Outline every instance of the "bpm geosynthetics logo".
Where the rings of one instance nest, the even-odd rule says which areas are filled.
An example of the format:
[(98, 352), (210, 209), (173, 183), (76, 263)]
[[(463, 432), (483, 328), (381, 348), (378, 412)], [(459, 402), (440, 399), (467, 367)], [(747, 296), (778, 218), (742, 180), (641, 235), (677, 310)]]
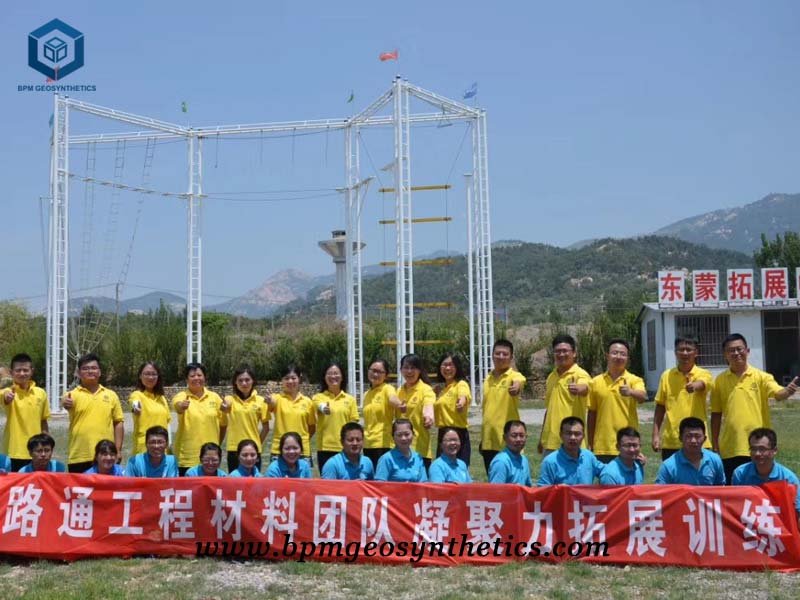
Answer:
[(28, 35), (28, 65), (51, 80), (57, 81), (72, 73), (84, 65), (84, 37), (82, 33), (59, 19), (54, 19), (35, 30)]

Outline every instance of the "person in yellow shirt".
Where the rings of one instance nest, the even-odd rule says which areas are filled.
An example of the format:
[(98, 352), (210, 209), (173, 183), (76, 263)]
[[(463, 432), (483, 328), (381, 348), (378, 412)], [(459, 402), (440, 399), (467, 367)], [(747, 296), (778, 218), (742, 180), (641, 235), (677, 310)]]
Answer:
[(342, 368), (336, 363), (331, 363), (324, 370), (320, 386), (321, 392), (313, 396), (312, 401), (316, 412), (318, 437), (317, 442), (317, 456), (319, 473), (321, 474), (325, 463), (331, 458), (342, 451), (341, 432), (343, 426), (349, 422), (358, 423), (359, 419), (357, 404), (354, 397), (344, 391), (347, 381)]
[(394, 418), (394, 409), (400, 405), (395, 388), (385, 381), (390, 370), (387, 361), (381, 358), (372, 361), (368, 368), (367, 375), (370, 387), (363, 399), (363, 409), (365, 436), (363, 454), (371, 460), (375, 470), (381, 456), (390, 450), (394, 445), (392, 434), (392, 425)]
[(61, 403), (63, 408), (67, 410), (69, 418), (68, 441), (68, 472), (73, 473), (82, 473), (92, 467), (94, 460), (94, 450), (97, 443), (104, 439), (113, 439), (117, 449), (118, 460), (121, 459), (124, 436), (124, 426), (122, 408), (117, 394), (101, 385), (100, 380), (102, 373), (99, 359), (96, 354), (90, 353), (79, 358), (77, 364), (80, 385), (66, 394)]
[(429, 430), (434, 424), (434, 407), (436, 395), (427, 380), (427, 376), (422, 359), (417, 354), (408, 354), (401, 358), (400, 368), (404, 384), (397, 390), (400, 404), (395, 411), (395, 417), (408, 419), (412, 424), (413, 430), (418, 434), (414, 439), (411, 449), (420, 455), (424, 464), (426, 471), (430, 466), (433, 456)]
[(780, 386), (771, 375), (748, 364), (749, 349), (745, 337), (738, 333), (732, 333), (723, 340), (722, 347), (729, 369), (717, 376), (712, 387), (711, 400), (712, 449), (722, 457), (726, 480), (730, 485), (734, 469), (750, 461), (748, 436), (754, 429), (771, 427), (768, 399), (785, 400), (797, 391), (800, 378), (795, 377), (786, 387)]
[(33, 362), (28, 354), (21, 353), (12, 357), (10, 365), (13, 385), (0, 391), (6, 416), (6, 424), (3, 437), (2, 452), (10, 458), (12, 472), (17, 472), (31, 461), (27, 448), (27, 442), (33, 435), (49, 432), (48, 421), (50, 413), (47, 395), (44, 390), (36, 386), (32, 378), (34, 373)]
[(147, 451), (145, 433), (150, 427), (159, 426), (169, 431), (171, 416), (169, 405), (164, 395), (164, 390), (160, 368), (155, 362), (149, 361), (140, 366), (137, 378), (136, 389), (129, 397), (133, 418), (134, 429), (133, 434), (133, 456)]
[(272, 412), (275, 416), (275, 420), (271, 450), (271, 456), (273, 460), (280, 456), (281, 450), (280, 441), (284, 434), (292, 432), (296, 433), (301, 437), (302, 457), (311, 460), (311, 438), (316, 430), (316, 414), (311, 399), (300, 392), (300, 385), (302, 378), (302, 371), (296, 365), (289, 365), (283, 370), (281, 380), (282, 392), (264, 397)]
[(255, 372), (248, 366), (242, 366), (233, 373), (232, 382), (233, 394), (224, 397), (223, 408), (226, 412), (227, 426), (227, 458), (228, 472), (232, 473), (239, 465), (239, 444), (244, 440), (255, 441), (257, 453), (256, 467), (260, 470), (262, 465), (262, 457), (263, 443), (269, 432), (269, 408), (264, 398), (257, 393)]
[(510, 421), (519, 421), (519, 401), (521, 392), (526, 382), (525, 377), (511, 366), (513, 358), (513, 344), (507, 339), (499, 339), (494, 342), (492, 353), (493, 369), (483, 382), (482, 399), (482, 424), (480, 450), (488, 477), (490, 465), (495, 456), (506, 447), (503, 434), (506, 423)]
[[(655, 452), (661, 452), (662, 462), (683, 448), (679, 433), (679, 424), (686, 417), (696, 417), (707, 423), (706, 401), (712, 384), (712, 376), (710, 372), (696, 365), (698, 354), (698, 344), (695, 339), (688, 337), (677, 337), (674, 346), (677, 366), (664, 372), (661, 376), (655, 400), (656, 404), (653, 424), (652, 447)], [(706, 440), (705, 447), (711, 448), (710, 440)]]
[(469, 467), (470, 462), (471, 448), (468, 427), (468, 419), (469, 407), (472, 399), (470, 387), (465, 376), (460, 358), (455, 354), (447, 352), (440, 360), (437, 370), (439, 379), (442, 383), (434, 406), (435, 422), (437, 429), (437, 446), (436, 457), (442, 456), (442, 439), (447, 427), (458, 433), (460, 448), (455, 456)]
[(614, 460), (618, 454), (616, 446), (616, 437), (619, 430), (626, 427), (639, 428), (637, 404), (647, 401), (647, 393), (643, 379), (627, 371), (630, 349), (628, 342), (624, 339), (616, 338), (609, 341), (606, 354), (607, 370), (591, 380), (588, 404), (588, 440), (589, 448), (601, 462), (608, 463)]
[(188, 364), (185, 369), (187, 389), (176, 394), (172, 401), (173, 407), (178, 416), (178, 426), (175, 445), (180, 477), (184, 476), (187, 470), (195, 466), (202, 446), (209, 442), (221, 444), (225, 434), (227, 423), (223, 401), (218, 394), (206, 388), (206, 367), (200, 363), (194, 362)]
[(545, 401), (546, 409), (537, 452), (546, 456), (550, 453), (558, 450), (562, 444), (560, 425), (565, 417), (578, 417), (585, 423), (586, 417), (590, 378), (589, 374), (576, 364), (577, 353), (575, 340), (571, 335), (564, 334), (555, 336), (552, 342), (554, 368), (546, 380)]

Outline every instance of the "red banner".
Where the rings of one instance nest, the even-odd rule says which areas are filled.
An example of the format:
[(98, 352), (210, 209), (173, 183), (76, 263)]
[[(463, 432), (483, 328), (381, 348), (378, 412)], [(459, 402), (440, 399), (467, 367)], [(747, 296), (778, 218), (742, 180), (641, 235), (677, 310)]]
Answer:
[(577, 560), (599, 563), (628, 563), (740, 569), (800, 570), (800, 544), (794, 506), (795, 488), (783, 482), (757, 487), (634, 486), (630, 487), (559, 486), (543, 488), (482, 484), (456, 485), (326, 481), (318, 480), (212, 478), (144, 479), (38, 473), (0, 477), (0, 553), (66, 560), (95, 556), (172, 555), (212, 555), (279, 560), (308, 560), (425, 565), (494, 564), (517, 560)]

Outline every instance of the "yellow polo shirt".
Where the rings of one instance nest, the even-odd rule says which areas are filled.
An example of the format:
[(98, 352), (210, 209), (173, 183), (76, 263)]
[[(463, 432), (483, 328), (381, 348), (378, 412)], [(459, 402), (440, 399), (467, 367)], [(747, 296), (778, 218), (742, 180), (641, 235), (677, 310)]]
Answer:
[[(447, 385), (440, 393), (437, 398), (434, 405), (435, 413), (435, 420), (437, 428), (451, 426), (449, 427), (468, 428), (468, 419), (469, 407), (472, 398), (469, 384), (464, 380), (460, 380)], [(461, 411), (456, 410), (456, 404), (459, 397), (466, 397), (467, 403)]]
[[(317, 450), (338, 452), (342, 451), (341, 436), (341, 428), (348, 422), (359, 422), (359, 415), (356, 402), (353, 396), (341, 391), (335, 397), (329, 390), (314, 395), (312, 399), (316, 413), (318, 427)], [(328, 403), (330, 414), (324, 414), (318, 409), (322, 403)]]
[(270, 408), (271, 413), (275, 413), (275, 424), (271, 449), (271, 454), (276, 455), (280, 454), (280, 439), (285, 432), (296, 432), (302, 437), (302, 456), (311, 456), (310, 433), (309, 426), (316, 424), (316, 412), (311, 399), (301, 393), (293, 400), (288, 396), (282, 393), (272, 394), (275, 406)]
[(200, 460), (200, 449), (203, 444), (210, 442), (220, 443), (220, 428), (227, 424), (226, 416), (221, 410), (222, 399), (214, 392), (204, 388), (203, 392), (199, 397), (187, 390), (181, 391), (173, 397), (172, 402), (173, 410), (178, 402), (189, 399), (189, 407), (182, 413), (178, 413), (178, 426), (175, 444), (175, 453), (180, 467), (191, 467), (197, 465)]
[(557, 450), (561, 447), (560, 426), (561, 422), (565, 417), (575, 416), (580, 418), (586, 424), (588, 395), (581, 396), (569, 394), (568, 386), (572, 383), (590, 385), (591, 378), (588, 373), (576, 364), (574, 364), (561, 375), (555, 369), (550, 373), (546, 381), (545, 399), (547, 412), (543, 426), (542, 442), (545, 449), (550, 450)]
[[(707, 370), (694, 365), (687, 377), (676, 367), (664, 372), (661, 376), (655, 402), (665, 407), (665, 413), (661, 428), (661, 446), (665, 449), (680, 449), (682, 446), (679, 435), (679, 425), (684, 418), (691, 417), (699, 418), (704, 422), (709, 433), (705, 445), (707, 449), (711, 447), (707, 416), (707, 398), (712, 386), (712, 374)], [(701, 381), (705, 383), (705, 390), (690, 393), (685, 390), (686, 383)]]
[(435, 405), (436, 395), (432, 388), (420, 379), (414, 386), (408, 387), (403, 384), (398, 391), (398, 398), (407, 405), (405, 414), (395, 409), (395, 418), (406, 418), (411, 421), (414, 431), (414, 439), (412, 448), (424, 458), (432, 458), (430, 431), (423, 426), (423, 407)]
[(115, 392), (100, 385), (94, 394), (80, 385), (69, 392), (73, 401), (73, 407), (68, 410), (69, 419), (68, 440), (68, 464), (94, 461), (94, 450), (97, 443), (105, 438), (114, 442), (114, 425), (123, 421), (123, 414), (119, 398)]
[[(6, 416), (6, 421), (1, 452), (14, 459), (29, 459), (30, 455), (27, 449), (27, 442), (30, 437), (42, 432), (41, 423), (49, 418), (50, 414), (49, 406), (46, 392), (31, 381), (27, 389), (23, 389), (15, 384), (0, 391), (0, 402), (3, 406)], [(4, 397), (9, 390), (13, 392), (15, 396), (10, 404), (5, 404)]]
[(711, 413), (722, 413), (722, 422), (719, 440), (719, 450), (721, 458), (729, 458), (737, 456), (749, 456), (749, 446), (748, 435), (754, 429), (764, 427), (771, 428), (768, 398), (783, 389), (770, 374), (749, 365), (740, 378), (729, 369), (717, 376), (712, 389), (711, 400)]
[(237, 395), (229, 395), (225, 397), (225, 401), (230, 404), (230, 410), (226, 415), (227, 420), (226, 441), (226, 450), (234, 453), (242, 440), (249, 439), (257, 444), (259, 455), (261, 452), (262, 446), (260, 434), (260, 424), (269, 422), (269, 408), (264, 398), (253, 390), (248, 398), (243, 400)]
[(511, 367), (499, 376), (492, 371), (483, 384), (481, 450), (501, 451), (504, 447), (503, 430), (506, 422), (510, 420), (519, 420), (519, 402), (521, 394), (515, 397), (510, 395), (508, 391), (510, 385), (517, 381), (524, 385), (526, 378)]
[(146, 452), (145, 438), (147, 430), (154, 426), (161, 426), (168, 430), (171, 418), (169, 405), (164, 395), (156, 395), (151, 392), (136, 390), (129, 396), (129, 402), (132, 406), (135, 401), (139, 401), (141, 405), (141, 410), (140, 414), (133, 413), (133, 431), (134, 455)]
[(365, 395), (363, 401), (363, 409), (365, 433), (364, 448), (390, 448), (394, 446), (391, 430), (394, 417), (394, 407), (389, 401), (390, 397), (398, 395), (395, 389), (391, 384), (384, 383), (370, 389)]
[(599, 455), (617, 455), (616, 442), (616, 435), (618, 430), (628, 426), (639, 430), (638, 412), (636, 399), (631, 396), (625, 397), (620, 394), (619, 388), (627, 384), (632, 390), (646, 390), (644, 380), (626, 370), (616, 381), (612, 381), (610, 375), (606, 372), (595, 377), (591, 381), (588, 405), (588, 411), (596, 411), (596, 418), (594, 438), (594, 454)]

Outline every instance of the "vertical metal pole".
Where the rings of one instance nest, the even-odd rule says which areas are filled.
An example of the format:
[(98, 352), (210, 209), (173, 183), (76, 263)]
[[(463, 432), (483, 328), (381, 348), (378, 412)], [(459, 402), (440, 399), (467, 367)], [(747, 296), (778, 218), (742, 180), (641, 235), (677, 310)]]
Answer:
[(345, 195), (345, 246), (344, 251), (345, 255), (347, 319), (347, 346), (348, 392), (357, 397), (357, 385), (355, 381), (356, 368), (355, 363), (355, 303), (353, 281), (353, 271), (351, 242), (353, 226), (352, 222), (354, 189), (353, 164), (352, 150), (353, 140), (352, 126), (347, 126), (344, 132), (345, 152), (345, 180), (346, 184)]
[(188, 160), (189, 170), (188, 215), (188, 285), (187, 310), (187, 362), (202, 362), (202, 250), (201, 219), (202, 209), (201, 205), (202, 187), (202, 138), (190, 133), (187, 142), (189, 155)]
[(187, 273), (188, 279), (187, 283), (186, 326), (186, 363), (192, 363), (194, 358), (194, 337), (193, 333), (194, 299), (193, 288), (194, 290), (193, 269), (194, 265), (193, 256), (194, 226), (194, 199), (193, 195), (194, 185), (194, 150), (195, 138), (191, 133), (187, 139), (188, 186), (187, 211)]
[(467, 235), (467, 241), (468, 245), (467, 252), (468, 298), (469, 332), (469, 366), (471, 394), (474, 403), (478, 403), (479, 399), (476, 393), (478, 374), (475, 353), (475, 320), (474, 295), (473, 250), (473, 225), (472, 190), (473, 178), (472, 174), (464, 174), (466, 193)]
[(488, 168), (488, 144), (487, 117), (485, 109), (481, 114), (480, 119), (481, 129), (480, 136), (482, 147), (482, 171), (481, 176), (482, 198), (482, 220), (485, 231), (486, 245), (486, 254), (485, 258), (487, 273), (486, 291), (487, 295), (488, 328), (487, 337), (487, 352), (491, 355), (491, 347), (494, 341), (494, 319), (493, 284), (492, 250), (491, 241), (491, 219), (489, 185)]

